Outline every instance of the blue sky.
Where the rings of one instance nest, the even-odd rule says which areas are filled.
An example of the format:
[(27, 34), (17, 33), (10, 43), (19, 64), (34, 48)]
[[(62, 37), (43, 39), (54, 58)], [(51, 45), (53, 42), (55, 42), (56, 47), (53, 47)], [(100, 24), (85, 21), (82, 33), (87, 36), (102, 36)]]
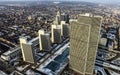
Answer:
[(1, 1), (80, 1), (91, 2), (104, 3), (116, 3), (120, 2), (120, 0), (0, 0)]

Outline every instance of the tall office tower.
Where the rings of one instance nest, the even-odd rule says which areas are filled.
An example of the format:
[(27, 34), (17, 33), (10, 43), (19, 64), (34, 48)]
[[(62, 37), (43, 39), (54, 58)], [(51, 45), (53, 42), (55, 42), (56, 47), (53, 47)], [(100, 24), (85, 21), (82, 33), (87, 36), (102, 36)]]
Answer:
[(28, 40), (25, 38), (20, 38), (20, 44), (22, 52), (23, 59), (25, 62), (34, 63), (35, 61), (34, 56), (35, 58), (34, 50), (33, 52), (34, 48), (34, 47), (32, 43), (26, 41)]
[(66, 23), (69, 23), (69, 14), (67, 14), (66, 13), (65, 18)]
[(52, 29), (51, 27), (52, 33), (52, 39), (51, 37), (52, 43), (61, 43), (62, 39), (61, 38), (61, 26), (59, 25), (52, 25)]
[(69, 27), (71, 26), (64, 21), (61, 21), (61, 36), (65, 37), (63, 38), (69, 37)]
[(62, 12), (58, 11), (56, 16), (55, 23), (56, 25), (60, 25), (61, 17), (61, 13)]
[(64, 22), (69, 23), (69, 15), (65, 13), (64, 12), (61, 16), (61, 21), (66, 21)]
[(40, 50), (44, 50), (49, 51), (51, 47), (50, 35), (44, 32), (44, 30), (40, 30), (38, 31), (39, 35), (39, 40)]
[(57, 13), (56, 18), (54, 22), (54, 24), (59, 25), (60, 25), (61, 21), (66, 21), (64, 22), (69, 23), (69, 15), (65, 13), (61, 14), (61, 13), (60, 9)]
[(96, 57), (97, 47), (98, 49), (99, 36), (101, 25), (101, 17), (95, 16), (79, 16), (77, 22), (72, 22), (71, 24), (70, 39), (70, 68), (75, 71), (83, 75), (93, 75), (94, 66)]

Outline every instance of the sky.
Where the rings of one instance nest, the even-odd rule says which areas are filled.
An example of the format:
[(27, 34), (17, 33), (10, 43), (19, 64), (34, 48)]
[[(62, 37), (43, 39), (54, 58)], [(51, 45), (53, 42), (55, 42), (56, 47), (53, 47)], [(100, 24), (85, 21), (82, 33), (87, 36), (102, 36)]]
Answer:
[(120, 0), (0, 0), (1, 1), (83, 1), (88, 2), (101, 3), (119, 3), (120, 1)]

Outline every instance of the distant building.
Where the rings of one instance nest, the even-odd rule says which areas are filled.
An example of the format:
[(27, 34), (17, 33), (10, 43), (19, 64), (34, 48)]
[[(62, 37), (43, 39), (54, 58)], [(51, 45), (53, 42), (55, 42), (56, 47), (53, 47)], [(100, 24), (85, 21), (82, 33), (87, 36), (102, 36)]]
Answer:
[(32, 20), (32, 16), (28, 16), (28, 20)]
[(62, 42), (61, 35), (61, 26), (59, 25), (52, 25), (51, 32), (52, 30), (52, 39), (51, 37), (52, 43), (61, 43)]
[(55, 23), (56, 25), (60, 25), (61, 17), (61, 13), (62, 12), (58, 11), (56, 16)]
[(90, 13), (82, 13), (84, 14), (79, 14), (79, 16), (81, 16), (92, 17), (94, 15)]
[(99, 37), (101, 25), (101, 17), (99, 17), (89, 16), (88, 14), (84, 16), (83, 15), (78, 17), (78, 21), (76, 22), (72, 22), (71, 24), (70, 39), (70, 68), (75, 71), (83, 75), (93, 75), (94, 66), (96, 57), (96, 52), (98, 47)]
[(99, 44), (103, 46), (107, 46), (107, 38), (100, 38), (99, 43)]
[(64, 21), (61, 21), (61, 36), (65, 37), (63, 38), (69, 37), (69, 29), (70, 31), (69, 27), (71, 26)]
[(23, 38), (25, 37), (21, 38), (20, 39), (20, 44), (22, 52), (23, 59), (25, 62), (34, 63), (35, 61), (35, 56), (33, 43), (27, 41), (27, 38)]
[(64, 22), (69, 23), (69, 15), (65, 13), (64, 12), (61, 16), (61, 21), (66, 21)]
[(51, 46), (50, 35), (44, 32), (44, 30), (39, 30), (38, 34), (39, 32), (39, 40), (40, 50), (45, 50), (49, 51), (51, 48)]
[(66, 21), (64, 22), (69, 23), (69, 15), (65, 13), (61, 14), (61, 13), (60, 9), (57, 13), (56, 18), (54, 22), (54, 24), (59, 25), (60, 25), (61, 21)]

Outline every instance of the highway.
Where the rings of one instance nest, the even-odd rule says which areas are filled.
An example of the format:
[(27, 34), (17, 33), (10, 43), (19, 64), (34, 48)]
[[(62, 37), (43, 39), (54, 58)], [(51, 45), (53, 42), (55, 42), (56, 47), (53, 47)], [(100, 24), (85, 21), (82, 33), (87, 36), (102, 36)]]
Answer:
[(120, 66), (107, 62), (101, 59), (96, 59), (95, 65), (97, 65), (101, 67), (107, 68), (108, 69), (113, 70), (120, 74)]

